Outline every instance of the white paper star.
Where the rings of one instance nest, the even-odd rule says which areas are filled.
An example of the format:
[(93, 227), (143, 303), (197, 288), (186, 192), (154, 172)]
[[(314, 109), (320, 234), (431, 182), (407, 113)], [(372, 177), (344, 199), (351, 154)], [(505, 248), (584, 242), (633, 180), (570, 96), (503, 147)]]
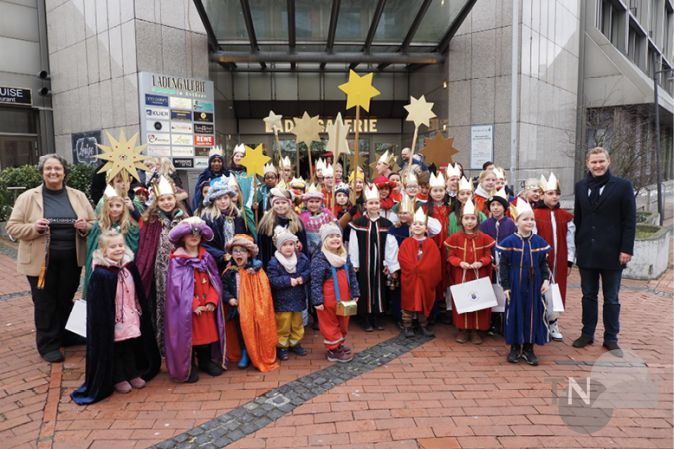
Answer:
[(347, 138), (348, 132), (348, 127), (343, 122), (341, 111), (337, 116), (332, 125), (327, 128), (328, 140), (326, 150), (333, 153), (335, 160), (342, 154), (350, 154)]
[(269, 115), (263, 119), (268, 128), (272, 130), (272, 132), (276, 133), (282, 129), (282, 115), (275, 114), (273, 110), (270, 110)]
[(430, 102), (427, 102), (423, 94), (418, 100), (412, 96), (410, 98), (410, 104), (403, 107), (408, 111), (408, 115), (405, 121), (412, 121), (415, 123), (415, 127), (421, 126), (422, 124), (428, 127), (430, 119), (436, 117), (436, 115), (432, 110), (434, 103)]

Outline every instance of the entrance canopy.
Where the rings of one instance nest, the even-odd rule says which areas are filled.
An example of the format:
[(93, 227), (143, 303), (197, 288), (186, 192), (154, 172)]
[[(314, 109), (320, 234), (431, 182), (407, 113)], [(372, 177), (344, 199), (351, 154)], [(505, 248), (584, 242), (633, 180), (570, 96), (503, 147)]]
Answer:
[(337, 70), (343, 72), (345, 63), (354, 68), (360, 64), (374, 64), (379, 71), (411, 71), (423, 65), (443, 63), (451, 39), (477, 0), (193, 0), (208, 34), (211, 59), (232, 70), (247, 70), (313, 72)]

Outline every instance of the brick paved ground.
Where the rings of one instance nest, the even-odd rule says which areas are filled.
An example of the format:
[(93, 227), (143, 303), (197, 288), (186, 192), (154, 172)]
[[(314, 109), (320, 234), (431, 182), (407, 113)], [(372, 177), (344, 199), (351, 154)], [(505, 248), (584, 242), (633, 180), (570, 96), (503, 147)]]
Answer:
[[(604, 352), (598, 344), (585, 350), (576, 350), (569, 345), (581, 328), (577, 272), (572, 273), (568, 311), (561, 320), (564, 343), (552, 343), (537, 351), (542, 363), (537, 367), (506, 364), (503, 340), (487, 339), (481, 347), (454, 343), (452, 327), (436, 325), (437, 338), (380, 367), (359, 376), (297, 407), (288, 415), (228, 447), (236, 448), (255, 447), (409, 448), (582, 447), (672, 447), (672, 342), (672, 299), (674, 274), (671, 270), (657, 282), (624, 281), (622, 293), (622, 345), (647, 362), (650, 379), (659, 385), (660, 400), (656, 408), (617, 409), (605, 429), (591, 435), (578, 434), (564, 424), (551, 394), (550, 377), (587, 376), (592, 362)], [(35, 352), (31, 301), (24, 293), (28, 288), (24, 278), (17, 275), (9, 252), (0, 255), (0, 358), (0, 448), (140, 448), (161, 442), (237, 407), (275, 387), (327, 366), (318, 334), (308, 329), (307, 346), (312, 352), (304, 359), (293, 357), (278, 371), (265, 374), (235, 369), (218, 378), (203, 378), (196, 384), (173, 384), (163, 371), (146, 389), (127, 395), (116, 395), (94, 406), (80, 407), (71, 403), (68, 394), (83, 381), (83, 348), (67, 349), (67, 362), (49, 367)], [(397, 334), (392, 325), (382, 333), (365, 334), (352, 325), (351, 341), (359, 352)]]

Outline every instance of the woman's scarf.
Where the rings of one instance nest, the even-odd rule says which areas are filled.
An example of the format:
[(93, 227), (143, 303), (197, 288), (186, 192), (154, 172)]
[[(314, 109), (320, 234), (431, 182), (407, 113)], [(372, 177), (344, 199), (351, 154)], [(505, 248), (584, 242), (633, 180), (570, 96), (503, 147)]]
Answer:
[(291, 257), (286, 257), (277, 250), (276, 250), (274, 254), (275, 257), (288, 273), (292, 274), (296, 272), (297, 262), (297, 256), (295, 252), (293, 252)]
[(335, 253), (327, 247), (326, 243), (324, 242), (321, 249), (331, 266), (335, 268), (340, 268), (346, 264), (347, 258), (347, 253), (343, 246), (341, 248), (339, 254)]

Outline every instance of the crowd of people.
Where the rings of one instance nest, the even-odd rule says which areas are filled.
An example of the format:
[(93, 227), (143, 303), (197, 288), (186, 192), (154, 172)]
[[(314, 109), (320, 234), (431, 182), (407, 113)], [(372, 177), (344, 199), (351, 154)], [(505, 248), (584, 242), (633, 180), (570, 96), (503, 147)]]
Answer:
[[(560, 207), (560, 184), (554, 173), (529, 180), (518, 194), (509, 189), (504, 169), (488, 162), (475, 180), (467, 180), (459, 163), (430, 168), (404, 148), (402, 170), (394, 171), (395, 157), (387, 151), (378, 159), (372, 180), (359, 168), (346, 175), (341, 164), (328, 154), (316, 161), (314, 173), (305, 180), (297, 176), (288, 157), (265, 166), (263, 179), (254, 179), (240, 163), (246, 149), (237, 145), (230, 161), (214, 150), (191, 196), (181, 187), (169, 160), (149, 160), (141, 182), (131, 186), (121, 175), (93, 187), (95, 208), (85, 194), (64, 185), (69, 164), (57, 154), (42, 156), (39, 167), (44, 183), (17, 198), (7, 229), (19, 242), (18, 271), (29, 278), (35, 310), (37, 349), (46, 362), (63, 362), (62, 346), (85, 343), (82, 338), (64, 329), (84, 266), (83, 296), (87, 307), (86, 376), (84, 384), (70, 395), (77, 404), (89, 404), (113, 394), (141, 388), (159, 372), (163, 358), (170, 377), (177, 382), (198, 382), (200, 372), (217, 377), (233, 365), (269, 372), (291, 356), (306, 356), (302, 341), (309, 326), (321, 333), (328, 361), (351, 362), (354, 353), (346, 343), (351, 315), (366, 332), (382, 331), (387, 320), (395, 322), (405, 337), (432, 336), (433, 323), (451, 323), (457, 328), (456, 343), (480, 345), (486, 337), (502, 335), (510, 348), (506, 361), (539, 364), (533, 346), (562, 339), (559, 318), (542, 296), (555, 284), (565, 303), (567, 277), (574, 262), (580, 267), (583, 296), (583, 331), (573, 346), (592, 344), (597, 321), (599, 277), (604, 288), (604, 347), (618, 352), (620, 272), (633, 252), (635, 205), (630, 183), (609, 174), (610, 155), (600, 146), (587, 152), (588, 176), (576, 185), (575, 216)], [(503, 292), (505, 312), (493, 312), (491, 307), (460, 314), (450, 287), (485, 278)]]

